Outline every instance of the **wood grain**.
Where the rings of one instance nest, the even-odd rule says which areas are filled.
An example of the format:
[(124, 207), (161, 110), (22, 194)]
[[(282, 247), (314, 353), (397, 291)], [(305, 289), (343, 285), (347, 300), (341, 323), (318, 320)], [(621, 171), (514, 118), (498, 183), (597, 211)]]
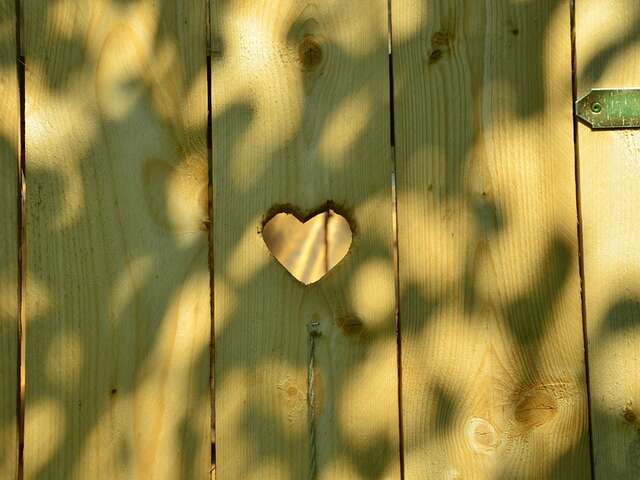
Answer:
[(26, 479), (145, 479), (210, 478), (210, 419), (209, 370), (210, 323), (208, 257), (206, 1), (198, 0), (182, 2), (81, 0), (54, 2), (23, 0), (26, 73), (27, 230), (26, 343), (27, 386), (24, 471)]
[(579, 275), (572, 119), (569, 1), (536, 0), (529, 2), (442, 0), (400, 0), (392, 2), (396, 132), (401, 332), (402, 346), (402, 397), (406, 478), (545, 479), (590, 478)]
[[(212, 2), (213, 173), (214, 181), (215, 344), (217, 479), (340, 478), (399, 478), (396, 342), (394, 334), (395, 301), (392, 244), (392, 216), (387, 14), (386, 0), (346, 2), (333, 0), (323, 2), (222, 0)], [(296, 210), (302, 219), (328, 202), (351, 222), (354, 240), (348, 255), (318, 283), (307, 287), (291, 276), (270, 254), (261, 234), (261, 223), (275, 212)]]
[(18, 252), (19, 159), (20, 144), (19, 125), (19, 96), (17, 71), (16, 24), (15, 2), (11, 0), (0, 0), (0, 180), (0, 293), (0, 478), (9, 480), (17, 478), (17, 463), (18, 431), (17, 427), (18, 369), (19, 271)]
[[(637, 207), (640, 199), (640, 164), (638, 158), (640, 151), (640, 133), (636, 131), (593, 131), (581, 124), (578, 133), (584, 248), (585, 286), (595, 473), (596, 478), (636, 479), (640, 477), (640, 351), (640, 236), (640, 214)], [(591, 1), (577, 0), (576, 5), (576, 42), (578, 93), (579, 98), (594, 88), (614, 88), (637, 87), (640, 76), (640, 48), (637, 43), (640, 33), (640, 5), (622, 0)]]

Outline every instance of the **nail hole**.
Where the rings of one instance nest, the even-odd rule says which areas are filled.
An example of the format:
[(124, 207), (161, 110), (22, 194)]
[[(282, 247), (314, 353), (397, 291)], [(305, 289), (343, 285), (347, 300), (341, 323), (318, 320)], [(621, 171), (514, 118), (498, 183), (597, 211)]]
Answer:
[(320, 280), (346, 256), (352, 243), (352, 230), (346, 218), (333, 210), (329, 209), (318, 213), (304, 221), (299, 219), (295, 214), (288, 212), (280, 212), (271, 217), (263, 226), (262, 235), (266, 245), (277, 261), (295, 278), (303, 284), (308, 285)]

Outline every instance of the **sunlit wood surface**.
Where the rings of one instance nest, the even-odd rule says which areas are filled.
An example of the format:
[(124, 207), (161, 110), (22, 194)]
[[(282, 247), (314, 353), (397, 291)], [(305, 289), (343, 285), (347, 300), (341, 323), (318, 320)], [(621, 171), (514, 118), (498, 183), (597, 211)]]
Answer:
[(396, 132), (401, 332), (402, 346), (402, 395), (405, 473), (408, 479), (586, 479), (590, 478), (587, 401), (582, 336), (572, 128), (570, 1), (398, 0), (392, 2)]
[[(574, 144), (573, 80), (579, 97), (592, 89), (640, 86), (640, 2), (617, 0), (0, 0), (0, 480), (189, 480), (380, 479), (569, 480), (640, 479), (640, 193), (640, 132), (594, 131), (579, 123)], [(27, 382), (21, 419), (20, 368)], [(20, 161), (26, 165), (26, 190), (21, 194)], [(20, 351), (19, 321), (26, 326)]]
[(208, 255), (206, 11), (206, 0), (168, 1), (71, 0), (51, 2), (27, 0), (23, 2), (23, 33), (26, 61), (26, 99), (27, 227), (26, 344), (27, 381), (24, 471), (25, 479), (183, 479), (208, 478), (210, 468), (210, 397), (209, 386), (210, 308)]
[[(640, 131), (590, 131), (588, 127), (580, 124), (578, 140), (580, 159), (581, 198), (584, 238), (584, 255), (586, 310), (591, 398), (595, 478), (640, 479)], [(640, 86), (640, 4), (623, 0), (576, 0), (576, 36), (578, 96), (586, 94), (593, 88), (615, 88), (636, 87)]]
[[(386, 0), (348, 2), (337, 0), (319, 2), (244, 0), (218, 3), (212, 8), (213, 174), (215, 187), (213, 253), (214, 268), (217, 478), (225, 479), (344, 478), (399, 478), (398, 418), (392, 216), (388, 56), (388, 16)], [(277, 205), (292, 205), (304, 212), (313, 211), (330, 200), (344, 208), (354, 223), (353, 243), (348, 254), (320, 281), (308, 287), (294, 278), (272, 257), (260, 233), (265, 214)], [(313, 370), (313, 382), (309, 388), (308, 370)]]

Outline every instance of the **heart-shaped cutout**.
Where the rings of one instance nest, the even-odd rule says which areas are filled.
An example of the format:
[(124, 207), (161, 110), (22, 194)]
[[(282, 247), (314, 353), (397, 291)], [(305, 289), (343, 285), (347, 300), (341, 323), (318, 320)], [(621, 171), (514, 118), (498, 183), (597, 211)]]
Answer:
[(303, 222), (292, 213), (282, 212), (275, 215), (264, 224), (262, 231), (263, 238), (272, 255), (298, 280), (306, 285), (316, 282), (322, 278), (346, 256), (352, 243), (352, 232), (348, 221), (341, 215), (330, 209), (317, 214)]

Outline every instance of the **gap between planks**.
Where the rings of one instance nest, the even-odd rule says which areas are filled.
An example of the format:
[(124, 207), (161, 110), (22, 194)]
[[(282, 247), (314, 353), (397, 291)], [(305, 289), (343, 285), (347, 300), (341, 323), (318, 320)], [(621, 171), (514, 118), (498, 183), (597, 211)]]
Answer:
[(209, 381), (210, 405), (211, 450), (210, 455), (210, 479), (215, 480), (216, 458), (215, 417), (215, 370), (214, 366), (215, 354), (215, 329), (214, 306), (214, 268), (213, 245), (213, 174), (213, 153), (212, 97), (212, 80), (211, 57), (212, 44), (211, 19), (211, 1), (208, 1), (206, 10), (206, 47), (207, 101), (207, 144), (208, 166), (208, 213), (209, 217), (208, 228), (208, 255), (210, 302), (210, 332), (209, 355), (210, 383)]
[(576, 105), (578, 92), (577, 81), (576, 23), (575, 6), (575, 0), (570, 0), (569, 4), (571, 47), (571, 67), (572, 97), (573, 128), (575, 182), (576, 201), (578, 254), (578, 261), (580, 284), (581, 315), (583, 338), (585, 373), (585, 383), (587, 399), (588, 435), (591, 478), (595, 477), (595, 465), (593, 441), (591, 392), (589, 362), (586, 306), (585, 283), (582, 202), (580, 179), (580, 161), (578, 119), (576, 112)]
[(20, 0), (15, 0), (14, 14), (15, 20), (16, 70), (19, 104), (19, 149), (16, 168), (16, 180), (18, 188), (17, 206), (18, 220), (17, 232), (18, 256), (18, 288), (17, 345), (17, 383), (16, 388), (17, 410), (17, 441), (18, 445), (17, 456), (17, 480), (24, 480), (24, 427), (26, 372), (25, 367), (25, 328), (24, 317), (25, 305), (24, 298), (26, 271), (26, 183), (25, 170), (26, 160), (25, 137), (25, 79), (26, 61), (23, 54), (21, 28), (22, 30), (22, 12)]
[(397, 174), (397, 163), (395, 145), (396, 134), (395, 129), (395, 99), (393, 57), (393, 24), (391, 0), (387, 0), (388, 26), (387, 30), (388, 40), (388, 62), (389, 84), (390, 147), (392, 170), (391, 180), (392, 196), (393, 252), (393, 262), (395, 278), (394, 282), (396, 307), (395, 311), (396, 333), (397, 383), (398, 413), (398, 439), (400, 474), (400, 479), (404, 480), (405, 476), (404, 453), (404, 437), (402, 395), (402, 349), (400, 297), (399, 252), (398, 231), (397, 186), (396, 182)]

